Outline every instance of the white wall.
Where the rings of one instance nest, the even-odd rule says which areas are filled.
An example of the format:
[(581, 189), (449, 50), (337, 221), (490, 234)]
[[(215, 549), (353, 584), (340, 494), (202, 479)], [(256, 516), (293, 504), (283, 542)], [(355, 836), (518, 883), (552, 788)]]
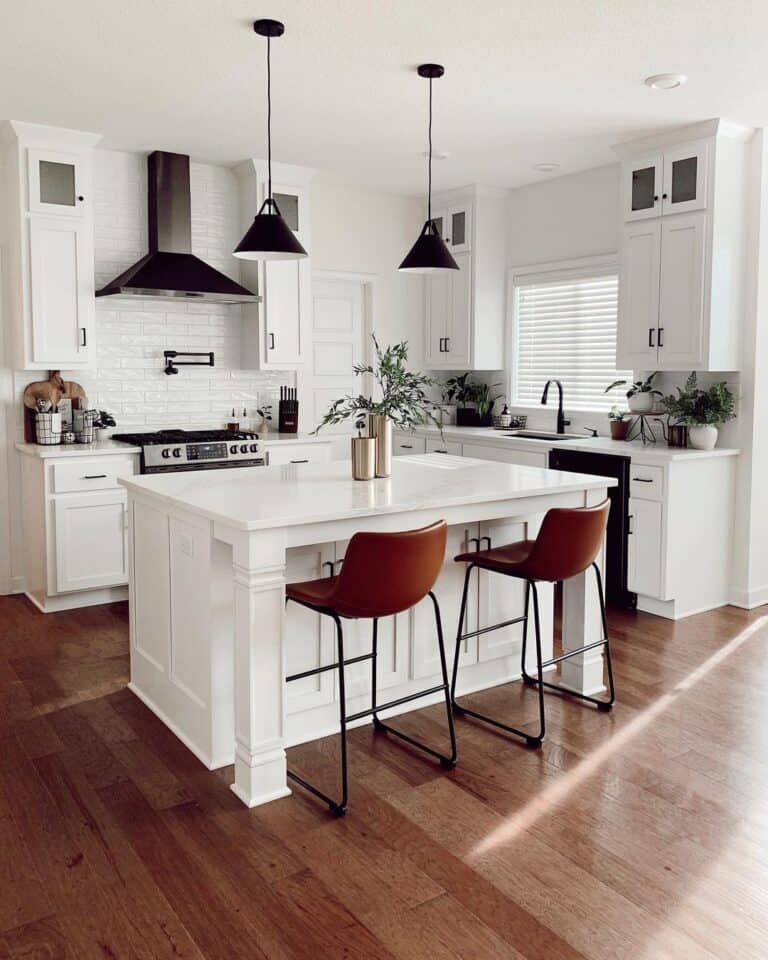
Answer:
[(328, 175), (320, 173), (311, 183), (312, 246), (312, 270), (333, 270), (375, 275), (372, 291), (371, 329), (384, 344), (407, 340), (409, 344), (409, 364), (415, 368), (422, 367), (424, 359), (423, 330), (423, 280), (420, 276), (399, 273), (397, 267), (415, 241), (422, 224), (421, 200), (412, 197), (374, 192), (344, 185)]
[(619, 248), (619, 167), (618, 163), (510, 190), (508, 204), (509, 220), (508, 253), (510, 268), (614, 252)]

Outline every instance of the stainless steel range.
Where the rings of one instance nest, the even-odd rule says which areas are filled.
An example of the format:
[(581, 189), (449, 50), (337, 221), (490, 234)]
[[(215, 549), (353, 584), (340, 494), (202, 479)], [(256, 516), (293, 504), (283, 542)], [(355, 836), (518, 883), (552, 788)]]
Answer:
[(264, 450), (257, 433), (247, 432), (231, 432), (227, 430), (188, 430), (175, 429), (152, 432), (114, 434), (112, 440), (141, 447), (141, 473), (147, 474), (208, 469), (260, 466), (268, 465), (268, 453)]

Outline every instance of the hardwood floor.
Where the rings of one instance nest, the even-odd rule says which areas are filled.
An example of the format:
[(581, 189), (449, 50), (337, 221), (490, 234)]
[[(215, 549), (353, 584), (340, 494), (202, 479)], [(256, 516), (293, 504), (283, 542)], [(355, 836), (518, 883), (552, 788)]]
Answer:
[[(457, 719), (460, 765), (449, 774), (364, 727), (351, 734), (351, 806), (346, 819), (336, 820), (299, 789), (289, 798), (248, 812), (228, 790), (232, 770), (209, 773), (125, 687), (128, 672), (126, 608), (121, 604), (43, 617), (22, 597), (0, 599), (0, 958), (238, 959), (426, 960), (520, 958), (531, 960), (664, 960), (768, 957), (768, 608), (748, 613), (731, 607), (674, 623), (640, 614), (611, 614), (618, 702), (609, 716), (555, 696), (548, 698), (548, 740), (536, 753), (474, 722)], [(332, 786), (336, 742), (331, 739), (289, 751), (292, 765)], [(476, 703), (535, 720), (535, 695), (514, 685), (479, 694)], [(403, 717), (403, 727), (436, 738), (444, 736), (439, 707)]]

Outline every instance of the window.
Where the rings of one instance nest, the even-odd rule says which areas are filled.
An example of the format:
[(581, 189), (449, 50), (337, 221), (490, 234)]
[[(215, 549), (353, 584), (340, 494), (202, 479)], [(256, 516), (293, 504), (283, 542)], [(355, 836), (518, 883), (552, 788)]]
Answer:
[(560, 379), (564, 384), (566, 407), (573, 410), (607, 411), (623, 399), (620, 391), (604, 394), (605, 388), (616, 379), (631, 379), (632, 371), (616, 370), (618, 279), (615, 266), (600, 268), (594, 267), (516, 276), (514, 290), (514, 325), (511, 396), (516, 404), (539, 404), (544, 384), (550, 378)]

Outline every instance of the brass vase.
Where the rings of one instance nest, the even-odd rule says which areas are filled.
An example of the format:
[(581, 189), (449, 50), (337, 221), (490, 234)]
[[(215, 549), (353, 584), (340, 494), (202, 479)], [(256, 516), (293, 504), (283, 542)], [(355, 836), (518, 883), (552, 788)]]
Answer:
[(373, 480), (375, 475), (375, 439), (367, 437), (352, 437), (351, 442), (352, 475), (354, 480)]
[(375, 439), (375, 477), (387, 477), (391, 476), (392, 452), (392, 422), (388, 417), (381, 415), (369, 414), (369, 435)]

